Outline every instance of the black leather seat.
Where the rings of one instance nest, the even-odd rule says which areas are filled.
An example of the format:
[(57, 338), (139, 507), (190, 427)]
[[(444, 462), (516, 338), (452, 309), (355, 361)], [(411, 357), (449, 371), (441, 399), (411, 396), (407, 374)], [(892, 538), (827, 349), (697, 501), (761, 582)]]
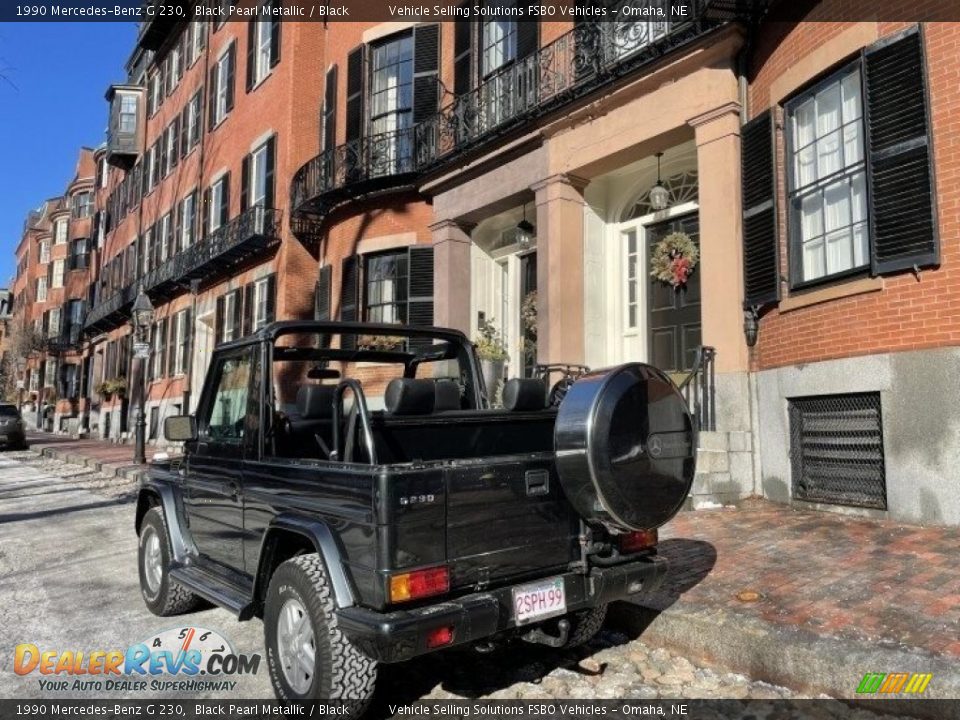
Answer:
[(437, 413), (454, 411), (462, 409), (461, 396), (461, 390), (459, 385), (456, 381), (447, 379), (440, 379), (435, 381), (435, 398), (433, 412)]
[(503, 391), (503, 406), (510, 411), (526, 411), (543, 410), (547, 405), (547, 392), (545, 383), (540, 380), (531, 378), (512, 378), (505, 383)]
[(298, 416), (289, 418), (288, 423), (290, 440), (293, 447), (300, 456), (328, 459), (332, 448), (333, 406), (333, 399), (336, 389), (334, 385), (304, 384), (298, 388), (296, 403)]
[(387, 414), (392, 415), (429, 415), (434, 411), (436, 400), (435, 381), (428, 379), (396, 378), (389, 382), (385, 392), (384, 401)]

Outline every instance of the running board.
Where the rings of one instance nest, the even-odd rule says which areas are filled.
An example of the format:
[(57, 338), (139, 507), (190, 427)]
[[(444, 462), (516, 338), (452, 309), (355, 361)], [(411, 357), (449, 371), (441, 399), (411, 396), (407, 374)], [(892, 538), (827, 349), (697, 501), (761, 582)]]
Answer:
[(214, 573), (194, 565), (190, 566), (178, 565), (170, 568), (170, 577), (186, 587), (192, 592), (220, 607), (231, 612), (241, 620), (248, 620), (254, 616), (254, 606), (250, 592)]

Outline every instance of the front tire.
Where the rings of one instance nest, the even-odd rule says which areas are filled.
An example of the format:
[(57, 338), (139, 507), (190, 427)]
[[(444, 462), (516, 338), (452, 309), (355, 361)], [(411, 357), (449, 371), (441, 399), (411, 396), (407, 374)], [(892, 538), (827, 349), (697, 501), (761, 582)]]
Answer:
[(298, 556), (281, 564), (271, 577), (264, 608), (265, 645), (270, 676), (277, 697), (282, 700), (336, 700), (347, 707), (346, 717), (355, 717), (362, 714), (374, 693), (378, 664), (355, 648), (338, 628), (330, 587), (322, 559), (315, 553)]
[(181, 614), (195, 609), (202, 600), (179, 583), (169, 577), (170, 559), (172, 555), (162, 508), (158, 506), (150, 509), (145, 515), (141, 524), (139, 543), (138, 560), (141, 594), (149, 610), (157, 616), (168, 616)]

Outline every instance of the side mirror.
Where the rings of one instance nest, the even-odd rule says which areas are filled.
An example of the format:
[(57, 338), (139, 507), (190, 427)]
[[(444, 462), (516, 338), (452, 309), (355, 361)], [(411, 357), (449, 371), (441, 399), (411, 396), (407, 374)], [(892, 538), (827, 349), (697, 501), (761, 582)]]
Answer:
[(177, 442), (182, 442), (197, 440), (197, 429), (195, 417), (190, 415), (181, 415), (164, 418), (164, 435), (166, 440)]

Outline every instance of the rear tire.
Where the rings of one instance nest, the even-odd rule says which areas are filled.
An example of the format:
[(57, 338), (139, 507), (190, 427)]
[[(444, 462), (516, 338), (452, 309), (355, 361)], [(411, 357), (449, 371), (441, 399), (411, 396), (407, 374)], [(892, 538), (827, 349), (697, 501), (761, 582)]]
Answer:
[(365, 711), (373, 694), (377, 675), (377, 663), (358, 650), (338, 628), (331, 591), (322, 559), (315, 553), (298, 556), (281, 564), (272, 575), (266, 596), (263, 620), (267, 661), (271, 681), (278, 699), (294, 701), (315, 700), (335, 700), (346, 707), (345, 717), (357, 717)]
[(150, 509), (145, 515), (141, 524), (138, 557), (139, 574), (141, 593), (148, 608), (154, 615), (167, 616), (182, 614), (197, 608), (202, 600), (179, 583), (169, 577), (169, 568), (172, 555), (164, 515), (161, 507), (157, 506)]
[(606, 603), (593, 608), (572, 613), (566, 617), (571, 622), (571, 630), (564, 648), (575, 648), (583, 645), (592, 640), (602, 627), (606, 617), (608, 608)]

